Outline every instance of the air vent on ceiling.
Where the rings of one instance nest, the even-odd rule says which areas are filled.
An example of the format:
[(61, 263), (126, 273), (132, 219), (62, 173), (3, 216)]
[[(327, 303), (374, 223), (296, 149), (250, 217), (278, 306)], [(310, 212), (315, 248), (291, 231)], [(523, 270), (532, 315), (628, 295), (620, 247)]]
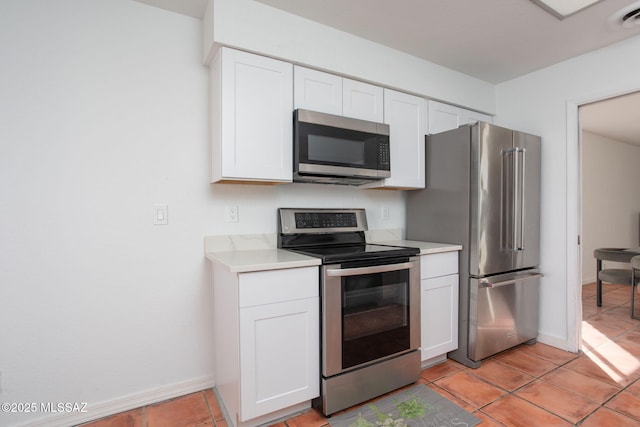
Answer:
[(631, 11), (624, 15), (622, 19), (622, 26), (628, 28), (636, 25), (640, 25), (640, 8)]
[(640, 26), (640, 1), (637, 1), (621, 9), (617, 12), (610, 16), (609, 20), (609, 25), (613, 28), (631, 28)]

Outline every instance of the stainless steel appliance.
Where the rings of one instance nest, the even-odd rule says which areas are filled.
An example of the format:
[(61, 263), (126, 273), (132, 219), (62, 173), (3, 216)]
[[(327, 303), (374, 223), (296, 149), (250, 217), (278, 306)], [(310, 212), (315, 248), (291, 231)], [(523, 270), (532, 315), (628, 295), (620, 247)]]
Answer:
[(419, 250), (414, 248), (367, 244), (364, 235), (367, 225), (365, 211), (361, 209), (278, 209), (278, 247), (323, 259), (320, 271), (321, 319), (321, 396), (313, 401), (313, 405), (328, 415), (414, 382), (420, 378), (420, 273)]
[(538, 328), (539, 260), (540, 163), (541, 142), (539, 137), (480, 122), (426, 137), (426, 167), (427, 189), (408, 193), (407, 218), (407, 238), (414, 240), (440, 241), (461, 244), (459, 308), (459, 349), (449, 353), (449, 357), (471, 367), (478, 367), (482, 359), (518, 344), (536, 339)]
[(308, 182), (353, 185), (359, 185), (390, 177), (389, 125), (299, 109), (294, 112), (294, 171), (293, 180), (297, 182)]

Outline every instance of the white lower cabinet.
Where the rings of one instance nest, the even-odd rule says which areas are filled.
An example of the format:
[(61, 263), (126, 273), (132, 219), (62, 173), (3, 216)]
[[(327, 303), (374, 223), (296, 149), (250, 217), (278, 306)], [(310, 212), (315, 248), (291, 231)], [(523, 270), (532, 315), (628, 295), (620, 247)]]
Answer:
[(216, 387), (232, 424), (236, 426), (254, 426), (278, 418), (278, 412), (309, 401), (319, 395), (319, 318), (318, 267), (310, 267), (243, 273), (233, 273), (214, 267), (214, 311)]
[(459, 251), (421, 255), (421, 361), (425, 361), (445, 354), (458, 348), (458, 302), (459, 286), (458, 263)]
[(241, 385), (241, 406), (243, 419), (251, 419), (310, 399), (316, 396), (319, 371), (315, 362), (318, 358), (317, 348), (318, 338), (318, 298), (307, 298), (302, 300), (290, 301), (240, 309)]

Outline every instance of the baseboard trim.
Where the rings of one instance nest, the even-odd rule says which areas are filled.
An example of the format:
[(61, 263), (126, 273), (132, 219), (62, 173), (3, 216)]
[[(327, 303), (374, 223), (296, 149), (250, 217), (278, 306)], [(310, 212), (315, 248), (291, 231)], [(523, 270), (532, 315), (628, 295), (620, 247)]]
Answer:
[(214, 376), (207, 376), (183, 382), (164, 386), (102, 402), (87, 404), (87, 412), (62, 413), (54, 414), (28, 422), (24, 424), (20, 424), (21, 427), (45, 427), (66, 427), (95, 420), (122, 412), (167, 400), (188, 394), (214, 387)]
[(566, 338), (562, 338), (555, 336), (542, 333), (539, 332), (537, 339), (538, 342), (544, 344), (563, 350), (568, 351), (573, 353), (577, 353), (578, 349), (570, 348), (569, 344)]

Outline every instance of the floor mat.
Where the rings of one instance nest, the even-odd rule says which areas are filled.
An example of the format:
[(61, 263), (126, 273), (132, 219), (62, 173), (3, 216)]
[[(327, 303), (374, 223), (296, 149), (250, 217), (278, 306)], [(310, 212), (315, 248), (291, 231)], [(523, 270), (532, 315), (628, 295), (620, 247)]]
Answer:
[(394, 393), (380, 400), (364, 404), (345, 413), (332, 416), (329, 420), (331, 427), (375, 427), (379, 426), (402, 427), (443, 427), (447, 426), (470, 427), (478, 424), (482, 421), (471, 414), (427, 387), (423, 384), (419, 384), (412, 387)]

